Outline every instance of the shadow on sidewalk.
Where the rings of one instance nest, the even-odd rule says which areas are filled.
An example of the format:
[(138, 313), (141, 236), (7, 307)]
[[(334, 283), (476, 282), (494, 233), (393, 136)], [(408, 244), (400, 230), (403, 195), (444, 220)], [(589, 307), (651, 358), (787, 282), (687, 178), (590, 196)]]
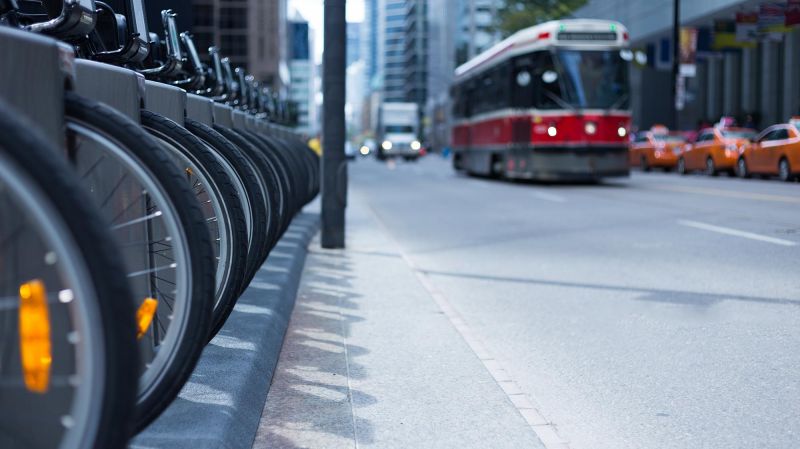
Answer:
[(366, 348), (349, 344), (347, 340), (351, 324), (365, 320), (359, 313), (359, 294), (355, 294), (350, 281), (355, 277), (347, 255), (341, 252), (312, 250), (308, 256), (302, 283), (263, 415), (261, 425), (253, 449), (270, 448), (298, 449), (303, 448), (352, 448), (354, 440), (369, 444), (374, 439), (372, 422), (356, 417), (355, 409), (376, 403), (375, 398), (354, 388), (351, 381), (367, 378), (366, 369), (356, 360), (369, 352)]

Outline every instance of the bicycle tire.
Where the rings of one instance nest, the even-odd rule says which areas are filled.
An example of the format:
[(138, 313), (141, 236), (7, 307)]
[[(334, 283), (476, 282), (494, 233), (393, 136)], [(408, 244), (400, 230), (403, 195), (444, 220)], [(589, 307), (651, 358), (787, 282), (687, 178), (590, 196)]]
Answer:
[[(97, 407), (90, 414), (99, 420), (93, 424), (73, 422), (73, 431), (81, 434), (75, 447), (99, 449), (120, 449), (125, 447), (133, 431), (132, 420), (136, 395), (138, 356), (136, 344), (133, 302), (119, 257), (117, 247), (110, 234), (106, 223), (94, 207), (68, 164), (40, 134), (32, 124), (20, 118), (4, 105), (0, 103), (0, 158), (10, 159), (13, 174), (32, 181), (25, 191), (38, 200), (25, 203), (29, 207), (38, 207), (47, 212), (47, 225), (64, 231), (60, 234), (60, 244), (75, 253), (74, 262), (68, 263), (75, 272), (86, 272), (85, 281), (77, 282), (77, 287), (94, 294), (83, 294), (79, 291), (74, 292), (81, 301), (73, 301), (75, 313), (83, 308), (96, 312), (92, 321), (90, 315), (75, 318), (98, 326), (92, 337), (100, 343), (101, 351), (83, 351), (83, 358), (101, 359), (100, 379), (81, 378), (75, 388), (89, 388), (88, 395)], [(35, 431), (29, 433), (29, 437), (45, 437), (42, 422), (37, 421)], [(19, 418), (25, 408), (10, 411)], [(27, 407), (34, 407), (35, 401), (27, 401)], [(5, 441), (3, 447), (14, 447)], [(56, 259), (61, 260), (63, 256), (56, 254)], [(63, 427), (63, 416), (58, 424)], [(6, 402), (10, 395), (3, 395)], [(77, 344), (87, 343), (79, 339)], [(10, 419), (2, 419), (7, 425)]]
[(281, 220), (276, 241), (282, 236), (289, 224), (294, 213), (295, 203), (291, 175), (287, 169), (283, 161), (275, 155), (269, 145), (259, 134), (248, 131), (239, 131), (258, 151), (261, 156), (266, 160), (272, 173), (281, 189), (283, 202), (282, 207)]
[(309, 168), (301, 154), (297, 152), (297, 148), (290, 144), (289, 139), (280, 138), (276, 138), (275, 141), (278, 146), (282, 148), (283, 152), (294, 165), (296, 170), (297, 196), (297, 213), (308, 203), (310, 194), (309, 181), (311, 178), (311, 173)]
[(137, 169), (145, 170), (165, 192), (186, 240), (181, 248), (187, 255), (188, 272), (191, 276), (186, 286), (189, 298), (182, 298), (186, 312), (180, 319), (179, 336), (173, 342), (175, 347), (163, 348), (169, 358), (151, 383), (142, 385), (142, 374), (135, 412), (135, 428), (140, 431), (156, 418), (174, 399), (191, 374), (204, 347), (210, 327), (214, 287), (213, 283), (214, 277), (211, 245), (200, 207), (178, 168), (172, 162), (158, 141), (145, 132), (139, 125), (114, 109), (100, 103), (83, 98), (69, 91), (65, 95), (65, 118), (68, 124), (75, 123), (88, 127), (105, 138), (124, 151), (139, 165)]
[[(266, 207), (268, 203), (263, 194), (259, 179), (256, 173), (256, 168), (252, 163), (233, 142), (209, 126), (191, 119), (186, 119), (186, 128), (212, 147), (233, 166), (234, 170), (240, 175), (248, 196), (253, 218), (252, 225), (252, 237), (248, 250), (246, 273), (255, 272), (260, 264), (259, 257), (260, 248), (264, 247), (271, 232), (269, 228), (275, 224), (269, 225), (270, 215)], [(247, 286), (245, 276), (240, 289), (240, 295)]]
[[(223, 215), (215, 214), (216, 225), (226, 228), (226, 234), (211, 235), (212, 246), (215, 238), (227, 240), (218, 244), (229, 244), (229, 250), (222, 259), (217, 261), (217, 265), (228, 265), (224, 269), (223, 280), (217, 279), (218, 283), (210, 328), (210, 335), (227, 318), (236, 303), (245, 274), (245, 269), (247, 262), (247, 234), (244, 216), (238, 193), (225, 170), (212, 151), (197, 137), (174, 121), (151, 111), (141, 110), (142, 126), (153, 135), (166, 142), (172, 147), (190, 159), (193, 166), (185, 169), (205, 172), (206, 182), (214, 185), (201, 186), (207, 191), (210, 189), (216, 192), (213, 196), (209, 195), (209, 201), (217, 201), (220, 208), (224, 208)], [(220, 267), (215, 273), (220, 277)], [(202, 175), (195, 171), (193, 175)]]
[(213, 127), (238, 147), (241, 151), (256, 168), (256, 173), (260, 180), (267, 203), (266, 207), (270, 214), (270, 225), (265, 243), (259, 255), (257, 265), (248, 280), (248, 284), (263, 263), (279, 237), (286, 205), (284, 190), (280, 180), (270, 162), (262, 153), (256, 145), (238, 131), (217, 125)]
[(273, 173), (281, 188), (283, 201), (282, 205), (281, 222), (277, 238), (280, 238), (288, 227), (296, 211), (293, 184), (290, 172), (285, 163), (275, 152), (274, 150), (261, 135), (245, 131), (239, 131), (243, 137), (251, 143), (268, 162)]
[(286, 154), (285, 150), (279, 141), (279, 138), (263, 133), (250, 133), (264, 143), (268, 153), (273, 156), (285, 173), (284, 175), (290, 187), (291, 208), (290, 209), (292, 218), (296, 213), (299, 206), (301, 194), (301, 190), (299, 181), (300, 175), (294, 162), (290, 156)]
[(278, 152), (285, 162), (289, 171), (293, 183), (295, 207), (295, 213), (299, 212), (304, 202), (307, 193), (306, 191), (305, 180), (307, 176), (303, 166), (297, 158), (297, 156), (287, 144), (283, 138), (266, 134), (262, 134), (263, 138), (271, 143), (276, 152)]

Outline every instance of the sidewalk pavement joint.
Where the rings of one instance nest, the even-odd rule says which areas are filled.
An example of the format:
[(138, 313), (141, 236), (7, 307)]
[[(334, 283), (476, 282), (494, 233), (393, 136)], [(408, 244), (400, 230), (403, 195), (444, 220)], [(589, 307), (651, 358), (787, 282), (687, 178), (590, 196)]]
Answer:
[[(481, 361), (510, 401), (543, 443), (546, 449), (570, 449), (568, 442), (559, 435), (554, 424), (545, 419), (526, 394), (511, 394), (507, 391), (522, 391), (518, 384), (509, 375), (500, 362), (493, 357), (479, 337), (469, 326), (452, 305), (445, 295), (433, 284), (425, 270), (421, 269), (414, 262), (402, 249), (398, 242), (394, 241), (395, 245), (399, 250), (402, 258), (411, 269), (421, 284), (427, 291), (467, 344)], [(375, 209), (368, 208), (389, 239), (394, 239), (389, 229)], [(508, 384), (514, 384), (513, 388)]]

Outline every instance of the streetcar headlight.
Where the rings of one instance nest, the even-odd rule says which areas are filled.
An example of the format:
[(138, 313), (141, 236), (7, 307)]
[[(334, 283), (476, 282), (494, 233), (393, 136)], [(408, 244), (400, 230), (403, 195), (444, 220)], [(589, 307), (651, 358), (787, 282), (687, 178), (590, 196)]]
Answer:
[(589, 135), (594, 135), (597, 131), (597, 126), (595, 123), (591, 122), (587, 122), (585, 125), (585, 132)]
[(549, 126), (547, 130), (547, 134), (551, 137), (555, 137), (557, 135), (557, 131), (556, 127), (551, 125), (552, 126)]
[(627, 134), (627, 129), (624, 127), (620, 126), (618, 129), (618, 133), (619, 137), (625, 137)]
[(390, 141), (387, 140), (382, 142), (381, 147), (385, 150), (391, 150), (393, 145), (391, 141)]
[(415, 140), (411, 142), (410, 147), (412, 150), (416, 151), (420, 150), (421, 146), (421, 144), (420, 142)]
[(370, 150), (366, 145), (365, 145), (360, 148), (360, 154), (365, 155), (365, 156), (369, 154)]

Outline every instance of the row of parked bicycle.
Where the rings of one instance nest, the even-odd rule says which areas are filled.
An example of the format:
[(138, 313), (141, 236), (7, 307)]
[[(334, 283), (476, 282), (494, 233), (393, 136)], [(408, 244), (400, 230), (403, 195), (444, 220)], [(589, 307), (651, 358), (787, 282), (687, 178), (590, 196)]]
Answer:
[[(210, 61), (201, 62), (189, 33), (177, 33), (174, 13), (162, 11), (163, 34), (148, 32), (142, 0), (123, 0), (114, 6), (92, 0), (0, 0), (0, 333), (0, 448), (120, 448), (162, 413), (188, 379), (206, 343), (219, 332), (236, 303), (298, 211), (319, 193), (319, 157), (289, 129), (276, 123), (283, 107), (257, 82), (210, 48)], [(50, 64), (62, 73), (49, 73), (56, 82), (36, 84)], [(37, 109), (33, 103), (48, 99)]]
[(684, 133), (670, 132), (666, 127), (656, 126), (649, 130), (638, 133), (632, 137), (629, 154), (631, 166), (640, 167), (644, 172), (654, 168), (659, 168), (669, 171), (675, 168), (681, 175), (697, 171), (713, 176), (723, 173), (748, 178), (754, 175), (765, 176), (776, 176), (783, 181), (793, 181), (800, 175), (800, 117), (793, 117), (788, 123), (773, 125), (759, 133), (751, 128), (738, 128), (722, 123), (717, 126), (700, 131), (695, 138), (690, 141)]

